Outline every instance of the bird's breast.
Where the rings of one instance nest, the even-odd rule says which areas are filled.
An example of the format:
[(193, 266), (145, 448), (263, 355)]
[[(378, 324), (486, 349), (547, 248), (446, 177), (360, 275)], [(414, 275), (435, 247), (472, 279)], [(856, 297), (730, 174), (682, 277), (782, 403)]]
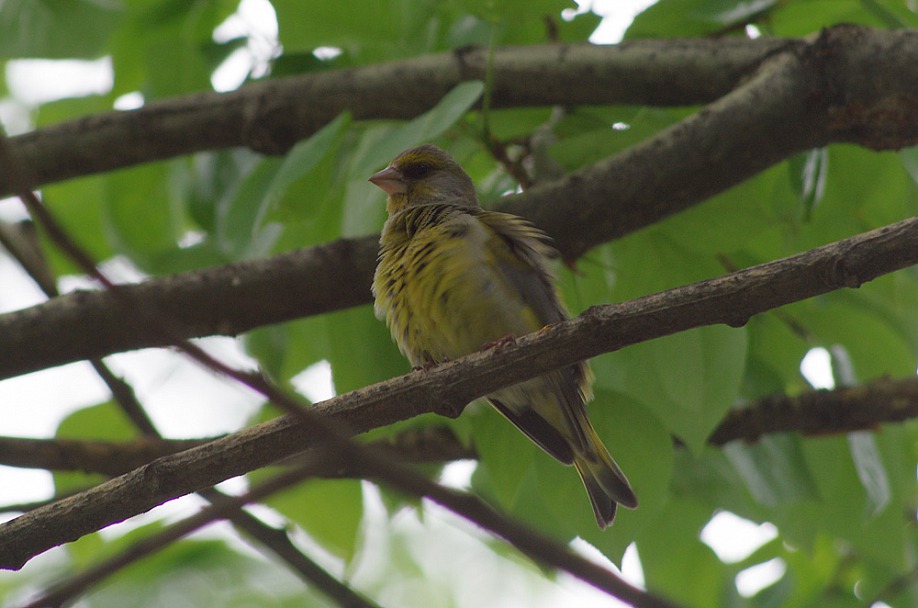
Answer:
[(385, 318), (396, 343), (414, 364), (456, 358), (480, 349), (484, 344), (509, 335), (521, 335), (533, 330), (526, 305), (501, 277), (488, 248), (489, 231), (474, 218), (464, 215), (458, 218), (414, 230), (397, 232), (385, 230), (374, 286), (377, 314)]

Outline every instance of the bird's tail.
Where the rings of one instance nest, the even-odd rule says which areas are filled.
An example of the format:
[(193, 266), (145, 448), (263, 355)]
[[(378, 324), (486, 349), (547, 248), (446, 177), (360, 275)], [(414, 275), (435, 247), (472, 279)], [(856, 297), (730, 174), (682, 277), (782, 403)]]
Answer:
[(626, 477), (607, 451), (585, 415), (581, 421), (586, 440), (585, 449), (575, 454), (574, 463), (586, 489), (599, 527), (604, 530), (611, 524), (615, 516), (617, 503), (632, 509), (637, 507), (638, 501)]

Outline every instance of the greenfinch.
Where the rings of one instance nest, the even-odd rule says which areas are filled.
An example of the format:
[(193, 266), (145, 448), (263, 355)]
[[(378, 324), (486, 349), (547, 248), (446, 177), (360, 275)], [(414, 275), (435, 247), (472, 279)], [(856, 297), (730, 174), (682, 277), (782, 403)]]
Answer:
[[(547, 262), (556, 255), (546, 235), (518, 216), (481, 209), (472, 179), (447, 153), (432, 145), (424, 145), (401, 152), (386, 168), (369, 178), (371, 182), (386, 192), (388, 217), (381, 234), (379, 257), (372, 288), (377, 316), (385, 321), (400, 350), (414, 366), (423, 367), (464, 356), (509, 337), (519, 337), (568, 318)], [(617, 504), (634, 509), (638, 501), (628, 481), (603, 445), (587, 417), (585, 403), (592, 398), (592, 373), (584, 362), (488, 394), (485, 399), (537, 445), (560, 462), (575, 466), (586, 488), (599, 527), (604, 530), (614, 520)]]

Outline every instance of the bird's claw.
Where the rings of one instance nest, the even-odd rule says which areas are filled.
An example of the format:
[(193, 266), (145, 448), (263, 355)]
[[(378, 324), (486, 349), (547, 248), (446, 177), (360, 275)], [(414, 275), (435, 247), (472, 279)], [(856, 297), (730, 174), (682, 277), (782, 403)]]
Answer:
[(507, 335), (497, 340), (488, 342), (483, 345), (481, 350), (500, 350), (508, 346), (516, 343), (516, 337), (512, 335)]

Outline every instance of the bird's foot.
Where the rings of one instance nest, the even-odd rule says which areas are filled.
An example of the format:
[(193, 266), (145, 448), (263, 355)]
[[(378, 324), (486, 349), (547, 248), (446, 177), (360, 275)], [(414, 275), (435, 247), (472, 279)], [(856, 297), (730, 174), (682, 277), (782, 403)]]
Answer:
[(512, 335), (507, 335), (497, 340), (488, 342), (483, 345), (481, 350), (500, 350), (508, 346), (512, 345), (516, 343), (516, 337)]
[(557, 323), (550, 323), (546, 325), (545, 325), (539, 329), (536, 333), (538, 335), (543, 333), (554, 327), (555, 326), (559, 324)]
[(411, 371), (422, 371), (427, 372), (439, 366), (442, 363), (447, 361), (445, 360), (441, 362), (431, 361), (425, 361), (422, 365), (413, 367)]

